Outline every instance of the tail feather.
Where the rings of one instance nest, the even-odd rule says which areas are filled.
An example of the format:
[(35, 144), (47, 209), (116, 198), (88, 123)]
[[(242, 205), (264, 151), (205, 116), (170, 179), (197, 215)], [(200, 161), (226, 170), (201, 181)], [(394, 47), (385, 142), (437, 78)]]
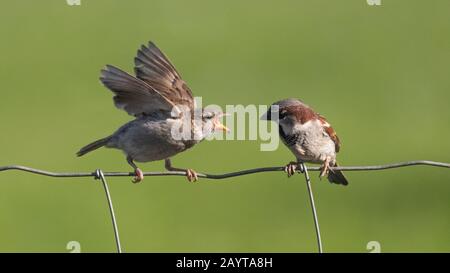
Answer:
[[(347, 185), (348, 185), (348, 181), (344, 175), (342, 171), (338, 170), (330, 170), (328, 176), (328, 178), (329, 182), (338, 184)], [(337, 163), (332, 167), (338, 167)]]
[(85, 155), (85, 154), (95, 150), (106, 145), (109, 141), (111, 139), (111, 135), (107, 137), (103, 138), (93, 142), (83, 147), (78, 151), (76, 155), (79, 157)]

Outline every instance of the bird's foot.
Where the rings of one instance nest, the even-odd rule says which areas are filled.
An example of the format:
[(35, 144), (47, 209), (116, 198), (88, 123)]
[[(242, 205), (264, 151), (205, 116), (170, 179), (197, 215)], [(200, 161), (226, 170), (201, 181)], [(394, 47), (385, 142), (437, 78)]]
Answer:
[(186, 176), (189, 182), (196, 182), (198, 180), (198, 176), (196, 172), (194, 170), (190, 169), (186, 169)]
[(321, 171), (319, 175), (319, 177), (320, 179), (325, 176), (328, 175), (329, 171), (330, 171), (329, 166), (330, 168), (329, 164), (329, 160), (326, 160), (321, 167)]
[(133, 183), (137, 183), (141, 182), (144, 178), (144, 175), (142, 171), (138, 168), (136, 168), (135, 171), (135, 176), (132, 181)]
[(285, 166), (284, 171), (287, 173), (288, 177), (292, 177), (290, 176), (294, 175), (298, 168), (298, 163), (296, 162), (291, 161), (290, 163)]

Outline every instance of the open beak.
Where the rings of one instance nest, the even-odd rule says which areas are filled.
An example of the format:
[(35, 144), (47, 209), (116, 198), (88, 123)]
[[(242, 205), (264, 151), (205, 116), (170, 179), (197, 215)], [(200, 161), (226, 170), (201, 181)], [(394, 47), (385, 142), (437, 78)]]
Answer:
[(221, 114), (216, 117), (218, 118), (214, 120), (214, 130), (217, 131), (221, 131), (230, 132), (230, 129), (228, 128), (219, 121), (220, 118), (224, 116), (230, 116), (230, 114), (224, 113)]
[(216, 123), (215, 124), (215, 131), (224, 131), (228, 133), (229, 131), (230, 133), (230, 129), (226, 127), (226, 126), (219, 122), (218, 122)]
[(270, 105), (269, 104), (268, 109), (265, 113), (260, 116), (260, 120), (267, 121), (271, 121), (272, 119), (272, 114), (277, 112), (274, 112), (279, 110), (278, 105)]
[(268, 110), (264, 114), (260, 116), (260, 120), (264, 120), (268, 121), (275, 120), (276, 116), (272, 116), (274, 115), (278, 115), (279, 107), (278, 105), (271, 105)]

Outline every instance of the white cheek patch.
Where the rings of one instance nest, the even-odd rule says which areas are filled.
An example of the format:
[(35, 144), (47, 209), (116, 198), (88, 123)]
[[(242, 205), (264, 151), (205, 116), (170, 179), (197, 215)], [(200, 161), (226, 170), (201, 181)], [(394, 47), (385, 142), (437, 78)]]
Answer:
[(289, 121), (285, 119), (281, 119), (280, 121), (279, 119), (279, 123), (282, 128), (283, 131), (285, 135), (291, 135), (295, 133), (296, 131), (296, 127), (297, 125), (292, 126)]

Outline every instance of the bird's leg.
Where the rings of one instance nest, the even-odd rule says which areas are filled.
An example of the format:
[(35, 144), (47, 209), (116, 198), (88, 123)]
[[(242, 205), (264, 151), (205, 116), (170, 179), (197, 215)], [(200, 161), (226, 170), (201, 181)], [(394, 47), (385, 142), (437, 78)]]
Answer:
[(171, 160), (169, 159), (165, 159), (165, 166), (166, 170), (171, 171), (182, 171), (186, 173), (186, 176), (189, 182), (194, 182), (198, 180), (198, 178), (197, 174), (194, 170), (190, 169), (188, 169), (176, 168), (171, 165)]
[(286, 165), (284, 169), (284, 170), (287, 174), (289, 178), (290, 177), (295, 174), (295, 173), (298, 168), (298, 164), (300, 163), (292, 161)]
[(133, 161), (133, 159), (129, 156), (127, 156), (127, 161), (129, 165), (133, 167), (135, 173), (135, 177), (133, 178), (132, 182), (135, 183), (141, 182), (144, 178), (143, 172), (141, 171)]
[(321, 167), (321, 171), (319, 177), (321, 178), (328, 174), (330, 170), (329, 167), (330, 159), (331, 158), (327, 157), (324, 162), (322, 166)]

